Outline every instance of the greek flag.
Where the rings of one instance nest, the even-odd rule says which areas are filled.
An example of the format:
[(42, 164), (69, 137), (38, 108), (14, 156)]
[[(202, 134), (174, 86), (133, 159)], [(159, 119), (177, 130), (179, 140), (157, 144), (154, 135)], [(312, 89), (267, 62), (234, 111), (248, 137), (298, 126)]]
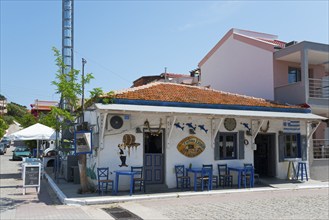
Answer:
[(286, 120), (288, 121), (283, 121), (283, 130), (289, 132), (300, 132), (300, 121)]

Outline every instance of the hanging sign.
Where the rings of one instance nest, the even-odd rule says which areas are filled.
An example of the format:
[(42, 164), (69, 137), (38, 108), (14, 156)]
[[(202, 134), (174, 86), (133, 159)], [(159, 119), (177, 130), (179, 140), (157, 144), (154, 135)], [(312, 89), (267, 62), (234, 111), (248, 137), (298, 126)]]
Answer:
[(91, 154), (92, 152), (92, 135), (91, 131), (76, 131), (75, 134), (75, 139), (74, 137), (75, 145), (75, 154)]
[(205, 143), (200, 139), (194, 136), (188, 136), (180, 141), (177, 146), (178, 151), (184, 155), (188, 157), (192, 158), (197, 156), (203, 152), (205, 148)]

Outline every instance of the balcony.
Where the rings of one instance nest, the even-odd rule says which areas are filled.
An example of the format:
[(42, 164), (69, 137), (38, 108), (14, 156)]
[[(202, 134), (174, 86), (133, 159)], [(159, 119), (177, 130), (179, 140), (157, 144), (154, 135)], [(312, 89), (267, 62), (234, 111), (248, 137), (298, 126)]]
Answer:
[(313, 139), (313, 158), (316, 159), (329, 159), (329, 139)]
[(328, 77), (321, 79), (309, 78), (309, 98), (310, 98), (329, 99), (329, 77)]

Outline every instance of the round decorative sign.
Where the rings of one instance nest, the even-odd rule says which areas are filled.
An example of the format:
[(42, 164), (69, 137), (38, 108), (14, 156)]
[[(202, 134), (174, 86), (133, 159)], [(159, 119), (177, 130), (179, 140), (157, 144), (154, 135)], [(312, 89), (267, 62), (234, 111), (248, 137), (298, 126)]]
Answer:
[(233, 131), (236, 127), (236, 120), (233, 118), (225, 118), (224, 122), (224, 126), (227, 131)]
[(191, 158), (197, 156), (203, 152), (205, 148), (205, 143), (200, 139), (194, 136), (188, 136), (180, 141), (177, 146), (178, 151), (184, 155)]

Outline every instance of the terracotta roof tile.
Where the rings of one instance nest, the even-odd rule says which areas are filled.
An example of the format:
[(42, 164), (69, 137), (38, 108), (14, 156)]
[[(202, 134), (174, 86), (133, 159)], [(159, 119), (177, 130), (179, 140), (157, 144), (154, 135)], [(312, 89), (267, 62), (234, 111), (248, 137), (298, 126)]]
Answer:
[(272, 40), (260, 38), (257, 39), (270, 43), (274, 44), (282, 48), (285, 48), (286, 42), (281, 41), (277, 40)]
[(197, 104), (212, 104), (229, 105), (252, 106), (266, 107), (283, 108), (302, 108), (299, 106), (293, 106), (280, 104), (265, 100), (265, 99), (236, 94), (214, 90), (209, 88), (193, 86), (178, 84), (162, 82), (155, 82), (143, 86), (135, 87), (120, 91), (116, 91), (114, 94), (114, 98), (120, 99), (153, 101), (172, 102), (192, 103)]

